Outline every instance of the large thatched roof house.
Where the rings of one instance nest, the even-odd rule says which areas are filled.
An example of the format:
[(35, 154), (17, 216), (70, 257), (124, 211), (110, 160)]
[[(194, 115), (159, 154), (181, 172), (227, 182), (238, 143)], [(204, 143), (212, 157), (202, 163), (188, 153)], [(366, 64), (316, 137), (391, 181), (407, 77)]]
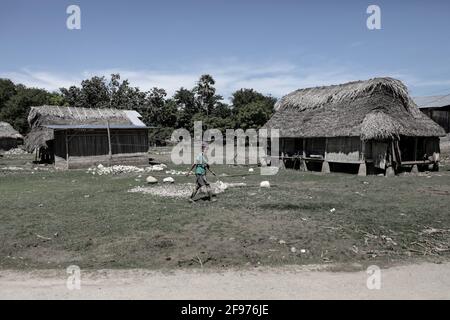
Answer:
[(140, 119), (140, 114), (132, 110), (79, 108), (52, 106), (31, 107), (28, 118), (31, 129), (25, 140), (26, 148), (30, 151), (37, 150), (41, 161), (53, 163), (58, 167), (67, 168), (76, 168), (85, 167), (95, 164), (143, 164), (148, 163), (148, 128)]
[(0, 122), (0, 150), (4, 150), (6, 151), (17, 147), (23, 140), (23, 136), (10, 125), (9, 123), (5, 122)]
[(279, 129), (281, 157), (288, 162), (300, 163), (304, 167), (309, 163), (317, 162), (322, 164), (323, 171), (329, 171), (329, 163), (360, 164), (360, 174), (365, 174), (367, 163), (372, 168), (384, 170), (391, 168), (397, 169), (404, 165), (427, 164), (436, 164), (439, 159), (439, 137), (445, 134), (444, 130), (421, 112), (410, 97), (404, 84), (392, 78), (376, 78), (370, 80), (352, 82), (340, 85), (302, 89), (292, 92), (278, 101), (275, 107), (276, 111), (264, 127)]

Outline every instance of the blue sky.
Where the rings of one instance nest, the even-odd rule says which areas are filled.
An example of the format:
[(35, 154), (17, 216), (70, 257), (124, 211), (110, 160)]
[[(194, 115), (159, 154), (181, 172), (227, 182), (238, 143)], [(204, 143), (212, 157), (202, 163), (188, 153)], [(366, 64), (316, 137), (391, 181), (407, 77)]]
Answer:
[[(45, 0), (34, 1), (2, 0), (0, 4), (0, 75), (25, 84), (50, 89), (77, 84), (83, 79), (95, 75), (106, 75), (117, 72), (144, 91), (156, 86), (165, 88), (170, 94), (180, 86), (191, 88), (202, 73), (211, 73), (216, 80), (219, 93), (227, 97), (236, 89), (250, 87), (278, 97), (298, 88), (339, 83), (379, 76), (391, 76), (404, 80), (413, 95), (450, 94), (450, 0), (417, 1), (411, 0), (296, 1), (292, 0), (195, 0), (114, 1), (92, 0), (87, 1)], [(81, 30), (67, 30), (66, 25), (66, 9), (71, 3), (81, 7)], [(382, 30), (367, 30), (367, 7), (372, 4), (380, 5)]]

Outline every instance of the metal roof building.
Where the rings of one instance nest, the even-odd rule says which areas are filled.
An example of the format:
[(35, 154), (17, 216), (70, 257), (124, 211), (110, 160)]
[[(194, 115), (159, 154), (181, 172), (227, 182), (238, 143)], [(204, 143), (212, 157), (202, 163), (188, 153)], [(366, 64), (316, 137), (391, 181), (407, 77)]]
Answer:
[(446, 133), (450, 133), (450, 94), (446, 95), (434, 96), (414, 97), (414, 101), (418, 106), (420, 110), (438, 124), (445, 129)]

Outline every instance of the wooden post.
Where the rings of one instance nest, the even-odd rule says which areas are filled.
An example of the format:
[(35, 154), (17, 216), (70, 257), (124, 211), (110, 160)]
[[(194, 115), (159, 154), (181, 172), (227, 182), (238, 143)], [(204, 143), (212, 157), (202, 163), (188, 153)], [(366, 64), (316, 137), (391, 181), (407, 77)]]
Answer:
[(307, 164), (305, 158), (306, 160), (306, 138), (302, 138), (302, 157), (300, 165), (300, 170), (306, 172), (308, 171)]
[(395, 176), (395, 172), (394, 168), (390, 165), (386, 168), (385, 176), (387, 177), (391, 177)]
[(366, 143), (365, 141), (361, 141), (361, 147), (360, 160), (365, 161), (365, 151)]
[(417, 150), (418, 140), (416, 136), (414, 139), (414, 156), (413, 160), (416, 161), (417, 161)]
[(367, 168), (365, 160), (365, 146), (366, 142), (365, 141), (361, 141), (361, 147), (360, 156), (361, 164), (359, 165), (358, 176), (367, 176)]
[(285, 162), (284, 153), (282, 153), (282, 157), (280, 162), (279, 163), (279, 169), (286, 169)]
[(358, 176), (367, 176), (367, 167), (365, 162), (362, 162), (359, 166)]
[(69, 151), (68, 134), (68, 130), (66, 130), (65, 132), (65, 136), (66, 152), (66, 161), (67, 169), (69, 169)]
[(307, 172), (308, 170), (306, 162), (306, 160), (301, 159), (300, 162), (300, 171)]
[(110, 167), (111, 165), (112, 156), (111, 139), (110, 128), (109, 119), (107, 122), (107, 129), (108, 139), (108, 143), (109, 153), (108, 151), (109, 158), (108, 163)]
[(306, 157), (306, 138), (303, 138), (302, 142), (303, 144), (303, 153), (302, 151), (303, 155), (304, 160)]
[(323, 161), (322, 165), (322, 169), (321, 172), (326, 174), (329, 173), (330, 173), (330, 169), (329, 162), (327, 161)]

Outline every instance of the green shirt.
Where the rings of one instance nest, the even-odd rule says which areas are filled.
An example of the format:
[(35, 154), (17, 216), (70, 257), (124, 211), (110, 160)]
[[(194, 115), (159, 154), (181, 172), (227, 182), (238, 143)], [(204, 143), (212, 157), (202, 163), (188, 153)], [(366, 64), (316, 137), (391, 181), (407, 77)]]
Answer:
[(195, 164), (196, 162), (195, 174), (204, 175), (206, 174), (206, 172), (207, 158), (203, 155), (205, 154), (201, 153), (197, 155)]

